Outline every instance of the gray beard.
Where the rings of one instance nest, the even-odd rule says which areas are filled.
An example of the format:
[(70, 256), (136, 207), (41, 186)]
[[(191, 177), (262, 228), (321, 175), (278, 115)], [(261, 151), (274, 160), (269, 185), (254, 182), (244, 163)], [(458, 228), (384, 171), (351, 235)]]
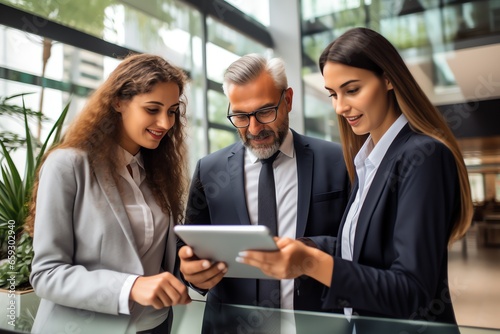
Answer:
[[(275, 153), (279, 150), (279, 148), (284, 141), (288, 133), (289, 129), (289, 120), (287, 116), (277, 130), (277, 138), (272, 130), (263, 130), (257, 135), (248, 134), (244, 137), (239, 130), (237, 132), (244, 146), (252, 152), (257, 158), (262, 159), (266, 159), (271, 157)], [(271, 135), (275, 138), (272, 144), (261, 147), (255, 148), (250, 145), (250, 140), (266, 136)]]
[(266, 135), (270, 132), (274, 135), (274, 131), (266, 130), (261, 131), (258, 135), (254, 135), (248, 134), (245, 138), (238, 132), (243, 143), (246, 148), (250, 150), (257, 158), (261, 159), (265, 159), (269, 158), (278, 151), (281, 145), (285, 139), (288, 133), (289, 125), (287, 120), (278, 130), (278, 136), (274, 138), (274, 140), (272, 144), (261, 147), (255, 148), (250, 145), (250, 139), (258, 138), (259, 136)]
[(275, 141), (273, 144), (267, 147), (254, 148), (250, 146), (251, 145), (246, 142), (244, 143), (245, 147), (250, 150), (250, 152), (258, 158), (262, 160), (262, 159), (266, 159), (270, 157), (276, 152), (279, 150), (280, 145), (281, 144)]

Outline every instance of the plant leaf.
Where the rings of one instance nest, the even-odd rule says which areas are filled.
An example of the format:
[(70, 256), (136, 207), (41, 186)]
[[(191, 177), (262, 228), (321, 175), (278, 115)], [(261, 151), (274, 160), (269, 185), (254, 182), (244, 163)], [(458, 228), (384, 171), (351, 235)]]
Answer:
[(44, 143), (43, 143), (37, 158), (35, 168), (38, 168), (44, 155), (51, 137), (54, 133), (55, 131), (55, 134), (54, 139), (52, 143), (54, 144), (59, 142), (60, 141), (63, 125), (69, 109), (70, 103), (69, 101), (57, 120), (56, 121), (50, 131)]
[[(26, 152), (26, 168), (23, 180), (13, 160), (10, 149), (3, 140), (0, 140), (0, 172), (2, 177), (0, 181), (0, 252), (1, 258), (6, 258), (6, 236), (13, 233), (8, 230), (13, 228), (16, 233), (16, 261), (13, 269), (7, 261), (0, 265), (0, 287), (5, 287), (8, 278), (14, 273), (17, 287), (21, 285), (29, 285), (29, 277), (33, 256), (33, 248), (31, 235), (23, 232), (23, 227), (28, 211), (28, 204), (32, 194), (32, 189), (36, 174), (46, 150), (47, 150), (51, 141), (53, 146), (61, 141), (63, 125), (69, 109), (70, 101), (66, 106), (50, 130), (44, 142), (40, 143), (32, 134), (29, 128), (28, 119), (33, 116), (33, 112), (25, 106), (23, 98), (22, 107), (8, 105), (4, 101), (26, 94), (19, 94), (0, 100), (0, 113), (10, 107), (10, 112), (23, 115), (24, 127), (26, 139), (24, 145)], [(14, 226), (9, 224), (9, 220), (15, 220)]]
[(35, 160), (34, 155), (35, 153), (33, 147), (32, 135), (29, 128), (28, 119), (25, 106), (24, 97), (22, 101), (23, 103), (23, 108), (24, 120), (26, 139), (26, 163), (24, 183), (25, 185), (25, 193), (28, 193), (32, 186), (35, 172), (34, 167), (35, 169)]
[(63, 128), (63, 125), (66, 117), (69, 110), (70, 105), (71, 101), (69, 101), (65, 107), (57, 121), (55, 122), (54, 127), (56, 129), (57, 129), (53, 142), (56, 143), (60, 142)]

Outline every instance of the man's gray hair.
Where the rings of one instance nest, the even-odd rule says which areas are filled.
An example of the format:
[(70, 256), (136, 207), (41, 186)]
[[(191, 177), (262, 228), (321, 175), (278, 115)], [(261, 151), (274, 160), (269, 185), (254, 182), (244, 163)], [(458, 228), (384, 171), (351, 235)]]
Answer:
[(243, 56), (230, 65), (225, 72), (223, 82), (223, 90), (225, 95), (228, 95), (229, 86), (233, 84), (240, 85), (244, 85), (254, 80), (265, 70), (272, 78), (277, 89), (282, 90), (288, 88), (288, 84), (287, 79), (284, 62), (281, 58), (273, 58), (268, 60), (264, 56), (257, 54), (249, 54), (244, 56)]

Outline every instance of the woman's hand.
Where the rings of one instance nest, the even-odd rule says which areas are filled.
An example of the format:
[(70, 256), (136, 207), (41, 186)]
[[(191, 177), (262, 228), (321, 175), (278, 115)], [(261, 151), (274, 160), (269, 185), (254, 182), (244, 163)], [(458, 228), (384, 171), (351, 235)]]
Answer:
[(144, 306), (152, 306), (156, 309), (159, 309), (179, 304), (187, 304), (191, 302), (191, 298), (189, 297), (187, 287), (179, 280), (175, 276), (168, 272), (164, 272), (157, 275), (137, 278), (132, 287), (130, 294), (130, 300), (134, 301)]
[(275, 238), (279, 251), (250, 251), (241, 252), (236, 260), (239, 262), (254, 266), (260, 269), (265, 274), (278, 279), (292, 279), (304, 275), (309, 276), (330, 287), (333, 268), (333, 258), (320, 250), (312, 247), (307, 246), (302, 242), (288, 238)]

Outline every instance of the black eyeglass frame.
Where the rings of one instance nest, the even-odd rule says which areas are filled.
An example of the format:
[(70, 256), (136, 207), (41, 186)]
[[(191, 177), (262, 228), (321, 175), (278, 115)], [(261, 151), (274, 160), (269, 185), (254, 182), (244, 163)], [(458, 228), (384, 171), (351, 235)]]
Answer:
[[(254, 116), (257, 121), (262, 124), (268, 124), (274, 122), (277, 118), (278, 111), (285, 92), (286, 92), (288, 88), (284, 89), (283, 89), (280, 95), (280, 99), (277, 105), (276, 106), (266, 107), (259, 109), (249, 113), (242, 113), (230, 114), (229, 112), (231, 107), (230, 102), (228, 105), (227, 116), (226, 116), (233, 126), (237, 128), (245, 128), (249, 126), (250, 124), (250, 116)], [(274, 118), (271, 120), (266, 122), (262, 122), (257, 116), (259, 112), (267, 111), (270, 109), (274, 109)], [(237, 116), (239, 117), (246, 116), (247, 120), (247, 124), (243, 126), (239, 126), (235, 125), (232, 119), (233, 116)]]

